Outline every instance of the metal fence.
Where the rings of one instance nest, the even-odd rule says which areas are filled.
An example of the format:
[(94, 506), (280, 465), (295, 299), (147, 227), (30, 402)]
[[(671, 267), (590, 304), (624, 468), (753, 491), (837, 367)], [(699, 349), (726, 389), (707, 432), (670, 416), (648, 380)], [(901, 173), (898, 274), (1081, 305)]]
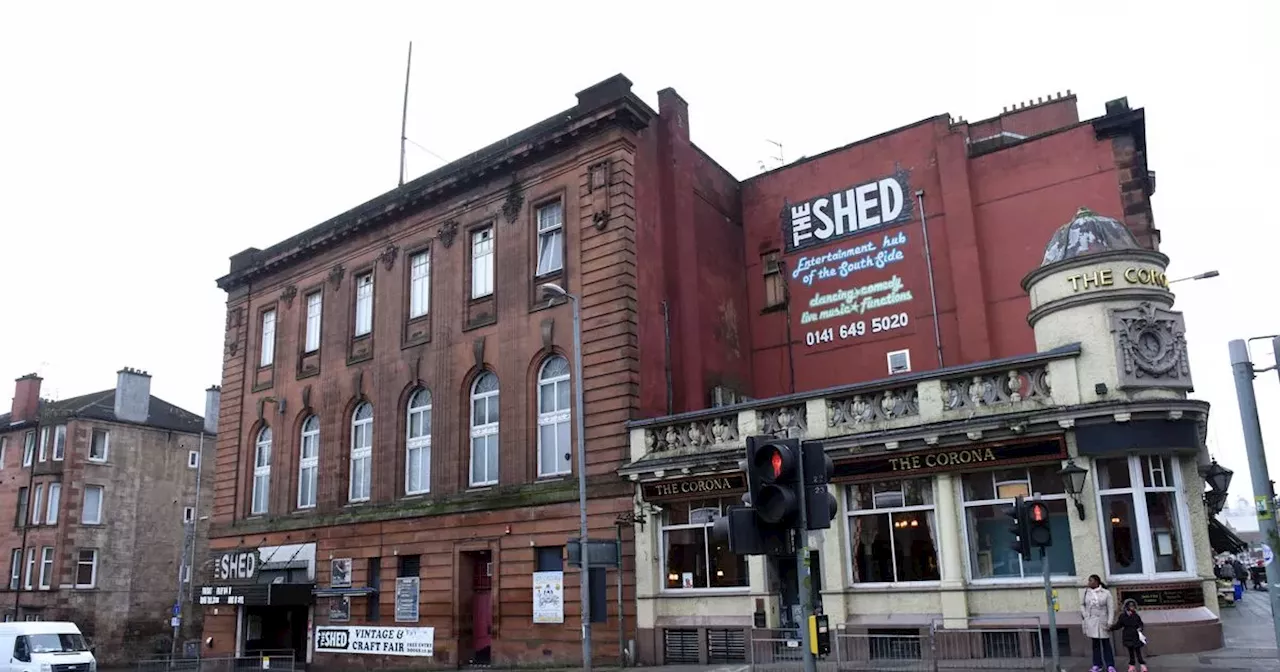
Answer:
[[(819, 658), (818, 667), (821, 672), (872, 671), (901, 672), (973, 672), (993, 670), (1042, 671), (1046, 669), (1045, 646), (1040, 629), (945, 629), (935, 628), (872, 632), (853, 632), (841, 625), (832, 632), (830, 653)], [(748, 648), (748, 662), (753, 672), (793, 672), (802, 664), (804, 652), (800, 632), (794, 629), (753, 629)]]
[(298, 663), (292, 651), (265, 652), (249, 652), (255, 655), (236, 657), (179, 658), (138, 661), (134, 669), (138, 672), (243, 672), (268, 670), (274, 672), (292, 672), (303, 669), (305, 665)]

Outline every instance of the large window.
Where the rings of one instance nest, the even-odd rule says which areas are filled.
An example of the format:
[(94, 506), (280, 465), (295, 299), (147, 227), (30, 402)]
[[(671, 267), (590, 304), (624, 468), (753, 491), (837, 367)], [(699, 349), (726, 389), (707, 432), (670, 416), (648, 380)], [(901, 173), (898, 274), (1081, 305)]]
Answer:
[(33, 494), (30, 504), (32, 510), (32, 514), (30, 522), (31, 525), (38, 525), (42, 522), (41, 518), (44, 493), (44, 488), (43, 484), (35, 484)]
[(537, 275), (541, 276), (557, 272), (563, 269), (564, 244), (563, 233), (563, 205), (557, 201), (543, 206), (537, 209), (538, 243), (538, 256)]
[(411, 495), (426, 493), (430, 490), (431, 432), (432, 397), (426, 388), (418, 388), (410, 397), (407, 408), (406, 426), (406, 464), (405, 487), (406, 494)]
[(494, 273), (493, 226), (489, 226), (472, 232), (472, 269), (471, 298), (476, 299), (485, 297), (493, 294)]
[(940, 580), (935, 521), (933, 481), (927, 478), (896, 481), (883, 481), (849, 486), (847, 493), (848, 521), (854, 583), (880, 583), (934, 581)]
[(349, 487), (349, 502), (367, 502), (371, 496), (371, 467), (373, 436), (373, 409), (370, 403), (365, 402), (358, 405), (352, 417)]
[(298, 498), (297, 505), (299, 509), (315, 507), (317, 498), (318, 468), (320, 423), (317, 416), (311, 415), (303, 423), (301, 433), (300, 448)]
[(268, 511), (271, 468), (272, 430), (267, 426), (263, 426), (258, 433), (255, 442), (255, 450), (251, 510), (251, 515), (259, 515), (264, 514)]
[(96, 586), (97, 557), (97, 549), (82, 549), (78, 551), (75, 578), (75, 584), (76, 588), (92, 588)]
[(322, 311), (322, 290), (308, 294), (306, 298), (305, 353), (310, 353), (319, 350), (321, 343)]
[(472, 387), (471, 404), (471, 431), (470, 486), (475, 487), (493, 485), (498, 482), (499, 464), (499, 381), (497, 376), (491, 372), (484, 372), (477, 378)]
[(410, 309), (409, 316), (411, 320), (428, 314), (430, 307), (430, 256), (429, 251), (423, 251), (413, 255), (410, 259)]
[(34, 572), (36, 564), (36, 549), (30, 546), (27, 550), (27, 559), (24, 577), (24, 588), (28, 590), (33, 589), (33, 584)]
[(664, 587), (668, 590), (745, 588), (750, 584), (746, 557), (733, 554), (725, 541), (716, 541), (711, 532), (715, 520), (727, 513), (727, 508), (733, 501), (712, 499), (687, 502), (677, 502), (664, 506), (662, 529), (663, 556), (665, 573)]
[(354, 328), (354, 337), (360, 337), (371, 333), (373, 326), (373, 310), (374, 306), (373, 281), (373, 275), (371, 271), (360, 275), (356, 279), (355, 317)]
[(51, 588), (53, 575), (54, 549), (53, 547), (46, 546), (41, 548), (41, 560), (39, 576), (39, 588), (42, 590), (47, 590)]
[(14, 549), (11, 551), (10, 568), (9, 590), (18, 590), (20, 582), (21, 570), (21, 549)]
[(53, 459), (56, 461), (61, 461), (65, 458), (65, 453), (67, 433), (67, 427), (64, 425), (55, 426), (53, 452)]
[(49, 484), (48, 496), (48, 500), (46, 508), (46, 524), (55, 526), (58, 522), (60, 503), (61, 486), (60, 482), (53, 482)]
[(544, 477), (570, 473), (570, 379), (568, 362), (564, 357), (557, 355), (548, 358), (540, 369), (538, 387), (539, 412), (538, 417), (538, 475)]
[(963, 493), (970, 577), (975, 580), (998, 578), (1037, 578), (1042, 576), (1043, 567), (1037, 550), (1030, 561), (1024, 561), (1011, 545), (1014, 540), (1005, 511), (1018, 496), (1028, 497), (1038, 493), (1049, 508), (1053, 545), (1047, 549), (1051, 573), (1072, 576), (1075, 572), (1067, 499), (1057, 465), (1027, 467), (965, 474), (961, 477)]
[(100, 485), (86, 485), (84, 493), (84, 497), (81, 515), (81, 524), (96, 525), (102, 523), (103, 513), (104, 488)]
[(276, 318), (276, 314), (274, 310), (269, 310), (262, 313), (261, 322), (260, 367), (272, 366), (274, 359), (275, 329)]
[(1095, 467), (1104, 531), (1103, 537), (1110, 575), (1152, 574), (1190, 571), (1185, 554), (1182, 513), (1184, 506), (1180, 493), (1181, 479), (1176, 460), (1168, 456), (1134, 456), (1096, 460)]
[(23, 527), (27, 525), (27, 516), (29, 504), (29, 492), (27, 487), (22, 487), (18, 489), (17, 498), (16, 516), (15, 525), (19, 527)]
[(91, 442), (89, 447), (88, 460), (95, 462), (104, 462), (108, 459), (109, 441), (109, 432), (105, 429), (93, 428), (91, 434)]
[(24, 448), (22, 466), (27, 467), (31, 466), (35, 452), (36, 438), (35, 430), (26, 432), (24, 442)]

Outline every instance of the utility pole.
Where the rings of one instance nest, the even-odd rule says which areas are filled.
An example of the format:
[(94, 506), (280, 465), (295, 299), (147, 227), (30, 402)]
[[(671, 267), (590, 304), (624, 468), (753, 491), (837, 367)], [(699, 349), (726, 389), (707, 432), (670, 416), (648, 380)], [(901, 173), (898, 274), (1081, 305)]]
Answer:
[(1050, 560), (1045, 547), (1040, 547), (1040, 554), (1043, 571), (1043, 579), (1048, 616), (1050, 646), (1052, 653), (1052, 671), (1061, 672), (1061, 666), (1058, 635), (1057, 631), (1055, 602), (1051, 580)]
[[(1273, 549), (1280, 548), (1280, 535), (1277, 530), (1275, 507), (1263, 442), (1253, 381), (1256, 373), (1270, 369), (1256, 370), (1251, 361), (1246, 340), (1235, 339), (1227, 343), (1234, 376), (1238, 403), (1250, 470), (1259, 529), (1267, 544)], [(1280, 646), (1280, 589), (1273, 587), (1268, 593), (1277, 645)], [(1273, 343), (1280, 345), (1280, 339), (1273, 339)], [(1276, 365), (1270, 368), (1280, 370)], [(1268, 567), (1268, 573), (1275, 571)]]
[[(802, 496), (798, 498), (799, 521), (798, 528), (795, 533), (796, 538), (797, 583), (800, 600), (801, 614), (799, 626), (801, 631), (801, 640), (804, 652), (803, 663), (805, 672), (817, 672), (815, 650), (816, 645), (813, 641), (809, 625), (809, 620), (813, 613), (811, 568), (808, 544), (807, 496)], [(802, 492), (807, 494), (808, 486), (804, 469), (805, 459), (797, 459), (797, 473)]]

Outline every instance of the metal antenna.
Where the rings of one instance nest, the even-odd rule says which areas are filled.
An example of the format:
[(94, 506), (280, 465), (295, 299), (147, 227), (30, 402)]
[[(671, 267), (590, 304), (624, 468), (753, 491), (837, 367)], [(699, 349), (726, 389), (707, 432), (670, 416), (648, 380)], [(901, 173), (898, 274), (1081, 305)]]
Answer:
[(765, 140), (774, 145), (778, 148), (778, 156), (774, 157), (770, 157), (778, 161), (780, 166), (785, 164), (784, 158), (783, 147), (781, 143), (771, 140)]
[(406, 70), (405, 88), (404, 92), (402, 112), (402, 123), (400, 145), (400, 154), (399, 181), (398, 186), (402, 187), (405, 182), (406, 147), (407, 135), (407, 112), (412, 56), (412, 41), (409, 42)]

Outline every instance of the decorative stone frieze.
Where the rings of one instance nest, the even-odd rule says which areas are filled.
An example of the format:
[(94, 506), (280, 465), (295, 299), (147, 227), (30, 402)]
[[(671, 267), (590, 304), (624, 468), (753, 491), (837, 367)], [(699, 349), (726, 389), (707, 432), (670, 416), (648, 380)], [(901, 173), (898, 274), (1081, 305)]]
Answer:
[(1040, 366), (1026, 369), (1013, 369), (969, 376), (943, 381), (943, 402), (945, 411), (972, 410), (1012, 405), (1030, 401), (1046, 404), (1052, 403), (1047, 367)]
[(645, 430), (646, 452), (650, 453), (727, 447), (736, 444), (739, 440), (737, 413), (657, 427)]
[(802, 404), (768, 409), (757, 410), (757, 421), (760, 434), (765, 434), (780, 438), (804, 438), (808, 433), (806, 407)]
[(920, 411), (918, 402), (916, 385), (826, 399), (828, 426), (840, 433), (850, 433), (872, 429), (886, 421), (919, 415)]

